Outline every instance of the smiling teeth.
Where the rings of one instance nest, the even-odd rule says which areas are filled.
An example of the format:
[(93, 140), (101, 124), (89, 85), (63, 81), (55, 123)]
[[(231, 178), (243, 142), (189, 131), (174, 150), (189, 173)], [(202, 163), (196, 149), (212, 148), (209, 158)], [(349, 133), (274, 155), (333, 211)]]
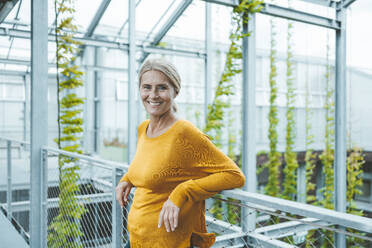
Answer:
[(150, 105), (153, 105), (156, 106), (161, 104), (158, 102), (149, 102)]

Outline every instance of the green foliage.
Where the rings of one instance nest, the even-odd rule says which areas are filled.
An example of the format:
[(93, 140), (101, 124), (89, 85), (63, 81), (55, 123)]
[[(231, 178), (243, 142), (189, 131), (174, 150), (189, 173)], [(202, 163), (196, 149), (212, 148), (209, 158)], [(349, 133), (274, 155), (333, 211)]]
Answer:
[[(333, 101), (334, 90), (331, 84), (330, 75), (330, 64), (329, 59), (330, 55), (329, 36), (327, 33), (327, 61), (325, 79), (326, 77), (326, 85), (325, 92), (326, 90), (325, 107), (326, 112), (325, 143), (325, 149), (319, 157), (322, 163), (323, 167), (323, 173), (325, 177), (324, 186), (321, 190), (323, 197), (320, 202), (323, 207), (330, 209), (334, 209), (334, 171), (333, 167), (334, 157), (334, 99)], [(323, 242), (322, 247), (327, 247), (331, 246), (334, 242), (333, 232), (326, 230), (324, 233), (326, 237)]]
[(286, 134), (286, 148), (284, 156), (286, 166), (283, 171), (285, 176), (283, 184), (283, 189), (282, 198), (290, 200), (295, 200), (297, 192), (297, 170), (298, 166), (297, 155), (293, 149), (295, 138), (295, 121), (294, 117), (295, 105), (294, 107), (295, 99), (295, 92), (293, 74), (293, 63), (292, 65), (293, 53), (291, 47), (291, 42), (293, 25), (292, 22), (288, 21), (287, 44), (287, 57), (286, 61), (287, 67), (287, 74), (286, 72), (287, 80), (287, 89), (286, 98), (287, 102), (286, 106), (287, 108), (286, 115), (287, 119)]
[[(56, 38), (57, 77), (58, 121), (58, 138), (54, 139), (60, 149), (71, 152), (81, 153), (80, 144), (80, 137), (83, 130), (82, 126), (83, 120), (80, 116), (82, 112), (81, 105), (84, 105), (84, 99), (70, 92), (83, 85), (81, 78), (83, 73), (78, 66), (73, 64), (77, 57), (78, 47), (81, 43), (75, 40), (71, 32), (77, 30), (77, 26), (73, 24), (74, 4), (74, 0), (55, 0), (56, 19), (57, 21), (55, 30)], [(77, 159), (73, 159), (63, 156), (59, 156), (59, 191), (58, 214), (52, 221), (48, 228), (48, 247), (58, 248), (63, 247), (74, 248), (83, 247), (82, 243), (78, 242), (83, 235), (82, 229), (80, 221), (85, 211), (84, 205), (78, 202), (76, 197), (80, 192), (78, 184), (79, 179)]]
[(265, 188), (266, 195), (274, 196), (278, 196), (280, 191), (279, 178), (279, 170), (281, 163), (281, 156), (277, 149), (278, 138), (277, 127), (279, 121), (278, 116), (278, 110), (275, 101), (277, 97), (278, 87), (276, 81), (277, 72), (276, 63), (276, 58), (277, 54), (276, 47), (276, 40), (275, 23), (273, 19), (270, 20), (271, 30), (270, 55), (270, 73), (269, 77), (270, 83), (270, 99), (269, 116), (268, 114), (269, 122), (269, 127), (268, 136), (270, 144), (269, 146), (270, 148), (268, 155), (268, 161), (265, 165), (268, 169), (269, 174), (268, 178), (268, 182)]
[(315, 191), (315, 184), (311, 182), (312, 177), (314, 173), (315, 166), (316, 160), (316, 155), (310, 147), (314, 142), (314, 136), (311, 132), (311, 128), (312, 128), (311, 122), (312, 112), (309, 106), (310, 102), (309, 98), (310, 92), (308, 79), (306, 79), (306, 92), (305, 109), (306, 117), (305, 122), (306, 144), (305, 162), (306, 178), (306, 203), (314, 203), (316, 200), (315, 193), (311, 193)]
[[(305, 149), (306, 147), (305, 159), (306, 181), (305, 180), (306, 186), (306, 203), (311, 204), (316, 204), (315, 188), (315, 184), (311, 182), (316, 164), (316, 155), (311, 147), (314, 142), (314, 136), (311, 131), (312, 130), (311, 119), (313, 113), (310, 108), (310, 87), (308, 77), (306, 79), (306, 87), (305, 110), (305, 128), (306, 142)], [(306, 242), (306, 248), (312, 248), (316, 240), (315, 234), (315, 230), (310, 230), (305, 238), (310, 242)]]
[[(355, 204), (354, 197), (363, 193), (360, 189), (363, 183), (362, 176), (361, 178), (363, 172), (362, 167), (365, 162), (364, 157), (360, 148), (354, 146), (351, 151), (347, 159), (347, 204), (348, 202), (347, 209), (347, 213), (353, 214), (359, 216), (363, 216), (363, 211), (357, 209)], [(347, 247), (358, 248), (363, 247), (364, 240), (355, 237), (347, 236)], [(347, 229), (348, 232), (356, 233), (360, 235), (364, 235), (351, 229)]]
[[(236, 156), (234, 150), (234, 148), (237, 142), (236, 141), (236, 136), (234, 133), (233, 125), (235, 121), (235, 120), (232, 115), (233, 115), (233, 111), (229, 111), (228, 116), (228, 156), (234, 161), (236, 161)], [(228, 214), (227, 218), (229, 223), (234, 224), (238, 224), (240, 221), (240, 215), (241, 215), (240, 211), (240, 207), (236, 206), (237, 205), (228, 204), (227, 207)], [(232, 198), (228, 198), (229, 201), (238, 202), (240, 202), (239, 201)], [(241, 167), (241, 163), (238, 163), (238, 166)]]
[(245, 34), (243, 32), (243, 22), (247, 23), (249, 20), (248, 14), (258, 12), (262, 9), (261, 5), (264, 1), (250, 0), (243, 0), (238, 6), (234, 8), (233, 15), (233, 30), (229, 36), (231, 44), (227, 53), (224, 70), (220, 80), (218, 83), (213, 101), (208, 107), (207, 119), (205, 129), (204, 127), (204, 132), (214, 139), (213, 131), (221, 130), (223, 126), (223, 122), (224, 110), (230, 107), (230, 103), (226, 101), (226, 96), (234, 95), (234, 86), (232, 80), (233, 77), (241, 72), (240, 61), (239, 61), (242, 57), (241, 45), (239, 43), (242, 38), (250, 35), (249, 33)]
[[(226, 109), (230, 108), (230, 104), (228, 101), (228, 97), (234, 94), (234, 86), (232, 80), (235, 75), (239, 74), (242, 70), (240, 66), (241, 64), (240, 60), (242, 57), (242, 49), (240, 43), (242, 38), (250, 35), (250, 33), (243, 33), (243, 23), (247, 24), (249, 20), (249, 14), (259, 12), (262, 8), (263, 0), (242, 0), (238, 6), (234, 8), (233, 13), (232, 22), (233, 28), (229, 36), (231, 44), (227, 53), (224, 69), (221, 77), (217, 85), (215, 95), (212, 104), (208, 105), (208, 110), (206, 124), (203, 131), (210, 136), (212, 140), (217, 147), (221, 147), (221, 134), (223, 126), (224, 126), (223, 119)], [(216, 218), (222, 218), (222, 211), (221, 202), (216, 200), (211, 211)]]
[(329, 52), (330, 48), (328, 43), (327, 46), (327, 61), (325, 79), (326, 77), (326, 91), (325, 108), (326, 112), (325, 143), (325, 149), (320, 156), (323, 166), (323, 172), (325, 176), (325, 180), (324, 187), (322, 190), (323, 194), (323, 198), (320, 203), (326, 208), (331, 209), (335, 208), (334, 207), (333, 193), (334, 189), (334, 171), (333, 167), (334, 157), (334, 102), (333, 98), (334, 94), (334, 88), (331, 86), (330, 73)]

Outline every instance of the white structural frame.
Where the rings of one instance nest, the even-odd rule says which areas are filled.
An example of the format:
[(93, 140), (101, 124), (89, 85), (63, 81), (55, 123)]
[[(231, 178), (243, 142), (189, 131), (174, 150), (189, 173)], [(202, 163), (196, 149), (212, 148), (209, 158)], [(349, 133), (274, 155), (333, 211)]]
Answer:
[[(41, 149), (47, 142), (47, 90), (48, 68), (48, 41), (54, 41), (54, 35), (48, 35), (48, 9), (47, 0), (31, 0), (31, 32), (22, 30), (0, 28), (0, 35), (31, 39), (31, 152), (31, 216), (30, 220), (31, 240), (31, 247), (42, 247), (45, 241), (40, 233), (43, 217), (44, 208), (41, 203), (45, 197), (45, 191), (40, 188), (40, 182), (45, 180), (40, 161), (42, 160)], [(346, 206), (346, 137), (345, 133), (346, 107), (345, 87), (346, 57), (346, 8), (356, 0), (342, 0), (337, 2), (332, 0), (302, 0), (304, 1), (334, 8), (336, 12), (336, 19), (327, 18), (287, 8), (265, 3), (261, 13), (269, 15), (320, 26), (336, 30), (336, 117), (335, 176), (336, 180), (335, 187), (335, 199), (336, 211), (345, 212)], [(135, 42), (135, 27), (134, 23), (135, 9), (135, 0), (129, 0), (129, 45), (118, 42), (110, 42), (84, 38), (78, 38), (87, 45), (129, 50), (129, 90), (130, 96), (129, 100), (128, 123), (135, 123), (133, 112), (135, 108), (134, 101), (134, 89), (136, 61), (134, 55), (136, 47)], [(243, 166), (245, 175), (250, 178), (252, 173), (255, 169), (255, 153), (249, 151), (255, 148), (250, 146), (249, 140), (255, 136), (249, 137), (248, 132), (253, 132), (252, 127), (254, 120), (252, 101), (253, 95), (247, 95), (247, 102), (242, 103), (245, 107), (243, 114), (243, 146), (246, 153)], [(254, 61), (253, 53), (247, 53), (252, 50), (253, 42), (246, 38), (247, 49), (243, 60), (244, 67), (248, 70), (243, 77), (243, 85), (248, 88), (255, 84), (254, 79), (249, 72), (248, 61)], [(176, 55), (190, 55), (204, 58), (205, 53), (185, 51), (176, 51), (169, 49), (162, 49), (154, 47), (146, 47), (140, 49), (146, 53), (155, 52), (166, 52)], [(135, 147), (135, 128), (130, 124), (129, 133), (129, 159), (133, 158)], [(239, 0), (203, 0), (207, 2), (220, 4), (232, 7), (237, 6)], [(345, 235), (336, 234), (336, 241), (337, 247), (345, 247)], [(255, 192), (254, 182), (244, 187), (251, 193)], [(206, 73), (211, 73), (211, 70), (206, 70)], [(210, 74), (205, 77), (210, 79)]]

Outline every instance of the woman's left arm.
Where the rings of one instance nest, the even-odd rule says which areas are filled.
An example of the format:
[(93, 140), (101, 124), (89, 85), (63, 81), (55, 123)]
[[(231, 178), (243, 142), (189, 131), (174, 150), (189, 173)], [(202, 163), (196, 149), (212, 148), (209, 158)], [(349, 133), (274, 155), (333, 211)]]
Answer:
[(245, 181), (245, 177), (237, 165), (229, 158), (221, 152), (218, 148), (214, 147), (215, 151), (215, 155), (217, 158), (223, 156), (225, 161), (223, 162), (219, 160), (220, 163), (212, 164), (202, 164), (194, 168), (201, 172), (208, 173), (209, 175), (196, 179), (191, 179), (180, 184), (173, 190), (169, 197), (172, 202), (179, 207), (180, 207), (187, 201), (197, 202), (211, 197), (223, 190), (243, 187)]
[(212, 143), (207, 136), (194, 127), (188, 127), (183, 138), (181, 137), (180, 143), (182, 147), (180, 153), (181, 158), (187, 160), (187, 169), (192, 171), (192, 174), (196, 175), (195, 179), (190, 179), (179, 184), (171, 193), (168, 200), (164, 204), (159, 217), (159, 229), (163, 223), (167, 231), (174, 231), (178, 224), (178, 215), (181, 208), (186, 201), (197, 202), (209, 198), (223, 190), (235, 188), (244, 186), (245, 181), (245, 177), (237, 165)]
[(191, 201), (195, 202), (209, 198), (221, 191), (224, 190), (242, 187), (245, 182), (245, 178), (239, 167), (210, 141), (206, 135), (202, 134), (202, 136), (192, 143), (194, 147), (194, 153), (201, 153), (194, 156), (196, 158), (191, 169), (205, 176), (195, 179), (188, 180), (178, 185), (171, 193), (169, 199), (180, 208), (186, 201)]

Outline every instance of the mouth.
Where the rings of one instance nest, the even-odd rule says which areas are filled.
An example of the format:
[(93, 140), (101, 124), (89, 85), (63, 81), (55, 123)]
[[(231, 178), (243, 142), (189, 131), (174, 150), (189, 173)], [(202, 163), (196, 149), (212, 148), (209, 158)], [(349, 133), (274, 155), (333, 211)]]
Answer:
[(146, 102), (152, 106), (158, 106), (162, 103), (160, 102), (154, 102), (148, 101)]

